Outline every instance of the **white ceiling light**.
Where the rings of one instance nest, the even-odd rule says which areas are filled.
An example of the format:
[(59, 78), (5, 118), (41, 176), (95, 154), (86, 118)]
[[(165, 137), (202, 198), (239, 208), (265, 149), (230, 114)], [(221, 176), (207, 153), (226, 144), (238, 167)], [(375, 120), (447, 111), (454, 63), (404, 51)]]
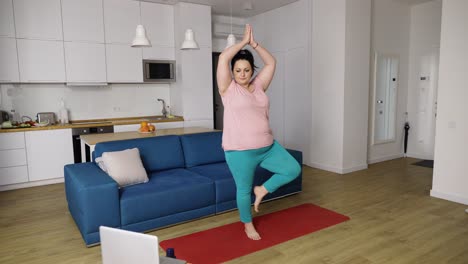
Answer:
[(199, 49), (199, 47), (194, 38), (194, 33), (192, 29), (187, 29), (185, 32), (185, 39), (181, 47), (181, 50), (195, 49)]
[(227, 38), (227, 44), (225, 48), (225, 49), (228, 48), (236, 43), (236, 38), (232, 32), (232, 0), (230, 0), (230, 33)]
[(146, 31), (144, 27), (141, 23), (141, 1), (139, 1), (140, 15), (140, 24), (136, 26), (136, 31), (134, 39), (133, 39), (131, 47), (151, 47), (151, 44), (149, 40), (146, 35)]

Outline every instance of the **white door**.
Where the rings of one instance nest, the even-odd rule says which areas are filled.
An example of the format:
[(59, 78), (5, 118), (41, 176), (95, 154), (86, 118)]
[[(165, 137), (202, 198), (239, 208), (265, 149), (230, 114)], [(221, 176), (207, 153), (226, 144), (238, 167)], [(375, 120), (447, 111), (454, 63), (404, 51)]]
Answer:
[(430, 81), (430, 101), (429, 101), (431, 112), (430, 119), (430, 133), (428, 141), (428, 150), (429, 156), (434, 160), (435, 137), (436, 128), (437, 110), (437, 95), (438, 87), (439, 65), (439, 52), (438, 50), (431, 53), (429, 63), (430, 61), (430, 78), (429, 83)]
[(439, 56), (438, 51), (432, 51), (420, 57), (418, 84), (418, 107), (417, 112), (418, 116), (417, 120), (418, 120), (417, 140), (426, 159), (433, 159), (434, 155), (435, 130), (436, 122), (437, 89), (438, 79), (438, 72)]

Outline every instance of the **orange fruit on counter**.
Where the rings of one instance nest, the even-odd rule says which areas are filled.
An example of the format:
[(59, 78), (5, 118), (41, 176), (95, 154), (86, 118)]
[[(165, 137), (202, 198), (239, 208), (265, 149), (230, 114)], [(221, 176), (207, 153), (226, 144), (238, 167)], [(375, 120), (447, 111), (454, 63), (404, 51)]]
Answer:
[(149, 127), (147, 126), (143, 126), (145, 127), (142, 127), (138, 130), (141, 132), (149, 132)]
[(140, 123), (140, 127), (143, 128), (148, 126), (148, 122), (147, 121), (143, 121)]
[(149, 127), (149, 131), (152, 132), (156, 130), (155, 126), (151, 124), (149, 124), (148, 127)]

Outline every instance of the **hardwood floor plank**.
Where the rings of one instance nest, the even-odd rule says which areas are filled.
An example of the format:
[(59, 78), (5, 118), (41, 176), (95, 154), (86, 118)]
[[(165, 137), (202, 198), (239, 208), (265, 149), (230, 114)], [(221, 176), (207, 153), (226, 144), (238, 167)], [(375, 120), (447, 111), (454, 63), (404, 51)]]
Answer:
[[(304, 203), (312, 203), (348, 216), (351, 220), (233, 260), (227, 263), (239, 264), (244, 263), (345, 263), (349, 264), (416, 263), (468, 263), (468, 215), (464, 211), (467, 206), (428, 196), (432, 185), (432, 169), (411, 165), (416, 159), (403, 158), (370, 165), (367, 170), (341, 175), (303, 166), (303, 192), (289, 197), (261, 204), (258, 216)], [(63, 184), (50, 185), (10, 191), (0, 192), (0, 264), (17, 263), (63, 263), (67, 264), (90, 263), (101, 263), (100, 246), (86, 247), (76, 226), (68, 211)], [(237, 211), (231, 211), (215, 216), (209, 217), (150, 232), (161, 240), (172, 238), (239, 221)]]

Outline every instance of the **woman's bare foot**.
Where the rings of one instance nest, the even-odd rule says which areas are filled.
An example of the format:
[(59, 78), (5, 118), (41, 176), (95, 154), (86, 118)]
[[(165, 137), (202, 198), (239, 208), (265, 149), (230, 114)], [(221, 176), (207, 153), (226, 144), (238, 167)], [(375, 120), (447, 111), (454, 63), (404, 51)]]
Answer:
[(254, 193), (256, 197), (255, 200), (254, 204), (254, 208), (255, 212), (259, 212), (258, 208), (263, 198), (267, 193), (268, 195), (268, 191), (263, 185), (261, 186), (256, 186), (254, 189)]
[(261, 238), (257, 231), (256, 230), (252, 222), (248, 223), (245, 223), (245, 232), (250, 239), (255, 240), (260, 240)]

